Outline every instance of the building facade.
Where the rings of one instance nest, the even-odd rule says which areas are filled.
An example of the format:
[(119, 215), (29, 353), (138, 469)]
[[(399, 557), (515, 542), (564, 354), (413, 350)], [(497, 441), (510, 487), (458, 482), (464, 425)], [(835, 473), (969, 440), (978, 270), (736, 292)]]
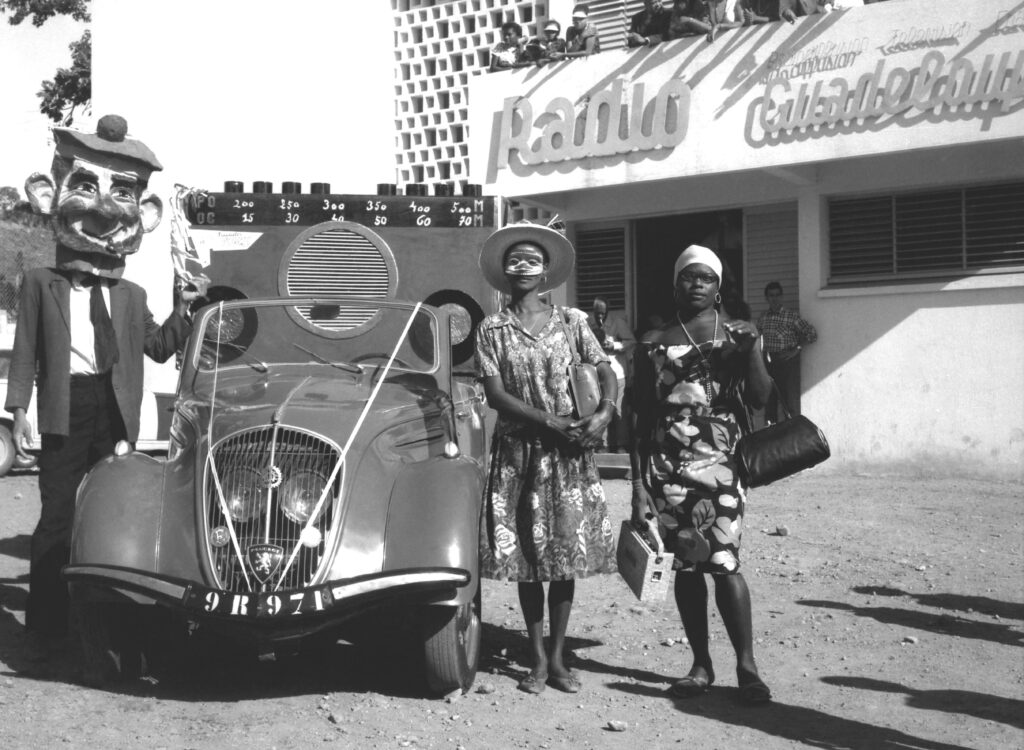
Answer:
[(614, 49), (586, 59), (477, 77), (469, 82), (470, 179), (490, 192), (566, 217), (579, 254), (577, 272), (566, 290), (567, 301), (585, 308), (595, 295), (608, 296), (638, 330), (671, 313), (671, 265), (681, 248), (696, 241), (719, 251), (757, 316), (765, 307), (764, 285), (780, 280), (787, 304), (816, 326), (820, 337), (802, 357), (803, 410), (824, 427), (834, 447), (832, 467), (1021, 479), (1024, 456), (1024, 21), (1024, 10), (950, 0), (901, 0), (723, 32), (713, 44), (694, 36), (639, 50)]

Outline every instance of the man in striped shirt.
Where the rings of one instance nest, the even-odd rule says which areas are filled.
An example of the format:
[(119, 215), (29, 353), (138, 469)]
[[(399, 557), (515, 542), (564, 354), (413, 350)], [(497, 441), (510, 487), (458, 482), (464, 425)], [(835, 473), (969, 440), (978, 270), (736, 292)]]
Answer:
[(785, 417), (784, 409), (794, 416), (800, 413), (800, 354), (802, 347), (817, 340), (817, 333), (812, 325), (800, 317), (798, 313), (784, 308), (782, 304), (783, 290), (780, 282), (772, 281), (765, 286), (765, 295), (770, 308), (758, 318), (757, 326), (762, 334), (768, 372), (776, 382), (782, 402), (781, 406), (774, 391), (766, 407), (765, 416), (768, 421), (777, 422)]

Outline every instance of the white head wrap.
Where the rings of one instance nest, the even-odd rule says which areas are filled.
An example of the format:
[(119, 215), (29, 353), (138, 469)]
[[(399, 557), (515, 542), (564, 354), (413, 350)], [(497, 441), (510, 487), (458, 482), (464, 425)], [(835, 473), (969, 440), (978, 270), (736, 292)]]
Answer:
[(674, 289), (680, 271), (690, 265), (696, 263), (704, 264), (713, 270), (721, 284), (722, 276), (722, 263), (716, 254), (708, 248), (697, 245), (690, 245), (680, 255), (676, 261), (672, 280), (672, 284)]

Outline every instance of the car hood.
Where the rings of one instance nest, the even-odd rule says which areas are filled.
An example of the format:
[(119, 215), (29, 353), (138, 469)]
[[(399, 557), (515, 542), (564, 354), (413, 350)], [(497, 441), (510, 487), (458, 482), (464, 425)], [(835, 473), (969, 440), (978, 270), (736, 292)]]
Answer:
[[(298, 428), (319, 434), (341, 445), (346, 443), (374, 390), (370, 372), (361, 377), (338, 371), (338, 377), (274, 372), (272, 368), (260, 378), (225, 378), (218, 382), (216, 399), (211, 406), (209, 397), (199, 392), (188, 399), (190, 409), (202, 415), (202, 430), (211, 429), (213, 442), (244, 429), (275, 423)], [(359, 430), (365, 438), (375, 435), (383, 428), (418, 417), (427, 420), (438, 418), (446, 395), (438, 387), (433, 375), (413, 373), (392, 373), (378, 391)], [(212, 430), (207, 421), (212, 410)]]

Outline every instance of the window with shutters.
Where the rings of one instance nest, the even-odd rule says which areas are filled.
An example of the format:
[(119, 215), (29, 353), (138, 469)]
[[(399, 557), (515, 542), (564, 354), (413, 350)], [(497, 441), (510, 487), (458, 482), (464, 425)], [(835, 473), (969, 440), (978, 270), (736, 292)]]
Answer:
[(588, 7), (589, 21), (597, 27), (599, 35), (602, 52), (626, 48), (625, 34), (629, 27), (630, 20), (633, 14), (643, 10), (643, 0), (593, 0), (584, 3)]
[(1024, 271), (1024, 181), (989, 185), (877, 196), (829, 199), (828, 207), (829, 225), (830, 283), (917, 279), (979, 272)]
[(588, 310), (596, 296), (606, 300), (610, 310), (626, 310), (626, 278), (625, 227), (619, 226), (609, 228), (577, 231), (575, 236), (576, 258), (576, 307)]

